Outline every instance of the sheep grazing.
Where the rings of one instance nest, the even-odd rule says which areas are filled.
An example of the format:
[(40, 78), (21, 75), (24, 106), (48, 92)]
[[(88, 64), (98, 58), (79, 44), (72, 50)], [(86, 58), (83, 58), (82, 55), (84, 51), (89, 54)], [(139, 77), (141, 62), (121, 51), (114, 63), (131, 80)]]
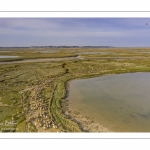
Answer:
[(37, 117), (34, 116), (31, 118), (35, 119)]
[(58, 128), (57, 125), (56, 126), (53, 122), (52, 124), (53, 128)]
[(48, 128), (46, 127), (45, 125), (43, 128), (44, 130)]
[(42, 124), (40, 122), (39, 126), (42, 127)]

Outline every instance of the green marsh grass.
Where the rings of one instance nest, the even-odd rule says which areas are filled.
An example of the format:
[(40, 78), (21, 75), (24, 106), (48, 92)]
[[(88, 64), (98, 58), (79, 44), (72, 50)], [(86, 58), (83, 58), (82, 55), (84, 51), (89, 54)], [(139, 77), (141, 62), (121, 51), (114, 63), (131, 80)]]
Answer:
[[(0, 67), (0, 121), (1, 125), (5, 120), (11, 120), (13, 116), (18, 123), (14, 128), (17, 129), (13, 131), (9, 130), (7, 132), (38, 132), (37, 128), (31, 122), (27, 122), (26, 115), (28, 111), (29, 107), (29, 99), (34, 89), (41, 87), (37, 94), (35, 90), (37, 99), (41, 99), (45, 101), (45, 103), (48, 108), (48, 112), (49, 116), (52, 120), (58, 126), (57, 131), (68, 132), (82, 132), (81, 127), (71, 118), (65, 115), (66, 108), (66, 95), (67, 85), (69, 82), (71, 80), (79, 78), (89, 78), (99, 76), (106, 74), (117, 74), (131, 72), (150, 72), (150, 55), (142, 52), (150, 52), (150, 49), (119, 49), (112, 48), (112, 49), (82, 49), (62, 49), (57, 51), (57, 53), (38, 53), (36, 49), (26, 50), (13, 50), (13, 52), (3, 52), (3, 56), (7, 54), (21, 56), (25, 59), (34, 58), (50, 58), (76, 56), (78, 52), (93, 52), (91, 51), (101, 52), (103, 51), (114, 52), (114, 54), (107, 55), (107, 59), (103, 58), (105, 55), (95, 54), (94, 55), (88, 54), (84, 55), (85, 59), (72, 60), (56, 62), (29, 63), (7, 64), (1, 64)], [(131, 57), (135, 59), (126, 59), (116, 60), (116, 56), (118, 58)], [(24, 106), (26, 110), (23, 109), (21, 101), (23, 97), (24, 101)], [(19, 93), (24, 90), (26, 90), (23, 95)], [(0, 131), (5, 132), (1, 129), (5, 127), (0, 126)]]

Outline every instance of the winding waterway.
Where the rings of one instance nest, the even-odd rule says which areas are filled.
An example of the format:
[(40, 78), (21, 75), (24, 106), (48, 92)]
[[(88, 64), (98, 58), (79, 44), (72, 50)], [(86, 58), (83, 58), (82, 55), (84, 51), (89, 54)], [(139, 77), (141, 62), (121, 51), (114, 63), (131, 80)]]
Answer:
[(31, 59), (26, 59), (17, 61), (13, 60), (15, 61), (5, 61), (7, 62), (3, 61), (5, 62), (0, 62), (0, 64), (12, 64), (21, 63), (36, 62), (47, 62), (58, 61), (73, 60), (78, 60), (82, 58), (74, 57), (64, 57), (62, 58), (45, 58)]
[(4, 55), (0, 55), (0, 59), (3, 58), (18, 58), (20, 56), (12, 56)]
[(82, 79), (74, 80), (70, 82), (70, 86), (69, 95), (67, 99), (69, 100), (69, 107), (73, 110), (80, 113), (84, 116), (89, 117), (96, 122), (103, 125), (112, 131), (119, 132), (150, 132), (150, 73), (128, 73), (124, 74), (112, 75), (108, 75), (87, 79)]

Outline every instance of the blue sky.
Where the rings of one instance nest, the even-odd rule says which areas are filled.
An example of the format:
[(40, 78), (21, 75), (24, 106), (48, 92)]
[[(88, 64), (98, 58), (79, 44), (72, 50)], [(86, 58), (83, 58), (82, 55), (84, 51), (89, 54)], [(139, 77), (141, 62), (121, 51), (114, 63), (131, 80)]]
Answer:
[[(0, 18), (0, 47), (15, 46), (50, 46), (48, 45), (59, 46), (63, 45), (72, 46), (105, 46), (128, 47), (150, 47), (150, 18)], [(148, 23), (148, 25), (145, 24)]]

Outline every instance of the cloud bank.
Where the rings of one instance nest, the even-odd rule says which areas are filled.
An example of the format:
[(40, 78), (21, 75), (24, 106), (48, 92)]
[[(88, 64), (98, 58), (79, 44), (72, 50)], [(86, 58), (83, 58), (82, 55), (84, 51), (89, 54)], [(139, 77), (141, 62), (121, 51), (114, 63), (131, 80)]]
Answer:
[(87, 45), (96, 46), (128, 46), (126, 47), (135, 46), (150, 46), (148, 39), (150, 38), (150, 27), (148, 23), (150, 23), (150, 18), (0, 18), (0, 46), (39, 46), (46, 45), (44, 46), (54, 45), (58, 46), (59, 45), (66, 45), (71, 46), (69, 45), (83, 46)]

